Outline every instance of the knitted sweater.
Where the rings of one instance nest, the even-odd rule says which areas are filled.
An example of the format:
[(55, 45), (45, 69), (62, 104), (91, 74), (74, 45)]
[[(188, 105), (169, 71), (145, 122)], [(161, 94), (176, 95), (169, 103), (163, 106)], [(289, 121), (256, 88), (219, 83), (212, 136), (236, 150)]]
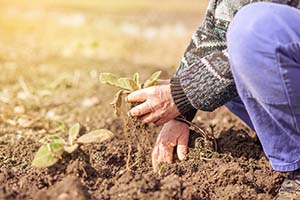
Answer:
[[(171, 80), (171, 92), (176, 105), (180, 113), (188, 119), (192, 120), (197, 110), (212, 111), (238, 96), (234, 81), (231, 72), (228, 57), (228, 53), (226, 45), (226, 32), (230, 22), (238, 11), (240, 9), (244, 6), (251, 3), (261, 1), (261, 0), (210, 0), (203, 22), (193, 35), (190, 43), (174, 76)], [(271, 2), (285, 4), (296, 7), (299, 7), (299, 0), (263, 0), (265, 2)]]

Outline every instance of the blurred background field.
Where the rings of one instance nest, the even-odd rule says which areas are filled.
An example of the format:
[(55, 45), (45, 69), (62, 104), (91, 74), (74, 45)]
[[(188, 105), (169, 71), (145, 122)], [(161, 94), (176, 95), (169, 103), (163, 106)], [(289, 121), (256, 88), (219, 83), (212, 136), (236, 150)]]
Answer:
[[(107, 105), (112, 97), (111, 88), (99, 84), (97, 75), (101, 72), (110, 72), (122, 75), (130, 75), (135, 72), (140, 72), (143, 79), (151, 73), (158, 69), (163, 70), (163, 77), (168, 78), (173, 74), (188, 43), (192, 34), (200, 23), (204, 13), (207, 1), (197, 0), (159, 0), (89, 0), (85, 1), (75, 0), (62, 0), (58, 1), (46, 0), (41, 1), (35, 0), (26, 1), (18, 0), (2, 0), (0, 4), (0, 105), (1, 135), (22, 128), (33, 128), (28, 125), (37, 125), (36, 121), (51, 120), (73, 121), (76, 117), (83, 123), (90, 111), (96, 110), (99, 115), (113, 116), (111, 110)], [(47, 128), (41, 123), (41, 129)]]

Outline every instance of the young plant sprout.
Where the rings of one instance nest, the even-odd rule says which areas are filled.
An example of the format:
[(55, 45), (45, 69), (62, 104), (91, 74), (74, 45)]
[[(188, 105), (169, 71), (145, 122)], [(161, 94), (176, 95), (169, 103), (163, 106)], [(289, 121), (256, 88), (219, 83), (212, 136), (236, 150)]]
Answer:
[(140, 78), (139, 73), (135, 73), (132, 78), (118, 77), (110, 73), (101, 73), (100, 76), (100, 82), (106, 84), (114, 86), (121, 89), (117, 92), (117, 93), (114, 100), (110, 103), (114, 106), (115, 114), (116, 116), (120, 116), (121, 112), (122, 103), (122, 99), (123, 95), (127, 95), (134, 91), (156, 85), (159, 78), (161, 74), (161, 71), (156, 71), (158, 72), (153, 73), (150, 78), (143, 83), (140, 82)]
[(70, 154), (74, 152), (81, 144), (98, 143), (102, 142), (111, 138), (115, 135), (108, 130), (104, 129), (95, 130), (83, 135), (79, 137), (80, 128), (80, 124), (78, 123), (74, 125), (69, 129), (68, 141), (65, 141), (62, 137), (55, 135), (48, 135), (44, 137), (39, 141), (42, 145), (37, 152), (32, 162), (32, 166), (36, 167), (41, 168), (49, 167), (53, 165), (61, 159), (64, 152), (66, 152)]

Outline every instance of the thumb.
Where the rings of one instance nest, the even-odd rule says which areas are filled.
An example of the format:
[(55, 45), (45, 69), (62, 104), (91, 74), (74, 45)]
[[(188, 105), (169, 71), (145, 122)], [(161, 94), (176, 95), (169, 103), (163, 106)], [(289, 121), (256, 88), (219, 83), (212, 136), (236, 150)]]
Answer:
[(179, 160), (183, 160), (185, 159), (188, 152), (188, 144), (189, 134), (182, 134), (178, 139), (177, 149), (177, 153)]

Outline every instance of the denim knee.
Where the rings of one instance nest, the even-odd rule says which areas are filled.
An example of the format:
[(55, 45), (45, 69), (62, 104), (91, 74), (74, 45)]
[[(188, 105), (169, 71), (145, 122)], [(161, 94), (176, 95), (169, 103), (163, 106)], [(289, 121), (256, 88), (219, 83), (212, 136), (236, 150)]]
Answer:
[[(282, 43), (288, 43), (298, 39), (300, 34), (299, 23), (299, 9), (293, 8), (289, 6), (276, 3), (262, 2), (255, 2), (247, 5), (240, 9), (234, 17), (229, 26), (226, 37), (227, 39), (227, 45), (231, 52), (243, 55), (243, 53), (249, 54), (250, 53), (256, 53), (252, 50), (257, 50), (259, 46), (259, 48), (267, 48), (271, 45)], [(292, 29), (297, 31), (292, 36), (289, 31), (287, 31)]]
[(246, 6), (239, 10), (231, 22), (228, 29), (226, 37), (227, 37), (227, 45), (229, 49), (233, 54), (241, 56), (245, 54), (250, 54), (255, 53), (254, 49), (255, 50), (258, 44), (262, 39), (262, 37), (269, 38), (274, 35), (274, 29), (277, 26), (274, 14), (273, 3), (268, 3), (261, 2), (257, 3), (252, 3)]
[[(279, 66), (276, 61), (276, 50), (281, 41), (290, 39), (282, 38), (284, 34), (277, 32), (279, 31), (286, 30), (282, 27), (287, 25), (281, 22), (287, 20), (287, 19), (283, 12), (287, 7), (273, 3), (253, 3), (246, 6), (239, 11), (238, 12), (230, 24), (227, 34), (227, 44), (229, 55), (230, 64), (237, 87), (240, 96), (254, 97), (258, 100), (268, 103), (276, 104), (283, 103), (285, 99), (284, 93), (282, 93), (281, 82), (281, 76)], [(275, 94), (279, 98), (273, 98)], [(268, 86), (268, 90), (263, 89)], [(285, 15), (290, 15), (286, 13), (286, 11)]]

